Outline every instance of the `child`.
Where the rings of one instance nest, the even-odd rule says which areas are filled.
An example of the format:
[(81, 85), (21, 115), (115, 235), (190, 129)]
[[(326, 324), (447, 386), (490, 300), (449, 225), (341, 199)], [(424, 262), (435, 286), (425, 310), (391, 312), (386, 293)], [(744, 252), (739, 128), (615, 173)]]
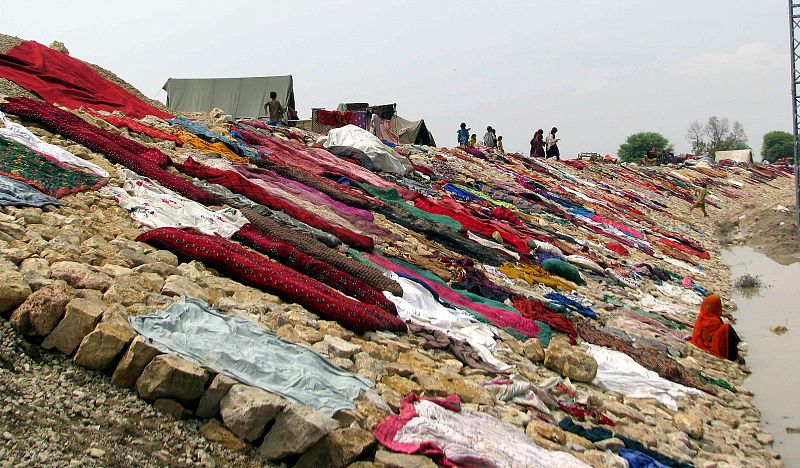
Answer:
[(458, 141), (459, 145), (464, 146), (468, 145), (469, 135), (469, 130), (471, 129), (466, 128), (466, 124), (461, 122), (460, 128), (457, 132)]
[(706, 209), (706, 204), (705, 199), (708, 194), (708, 191), (704, 182), (700, 182), (699, 186), (695, 191), (695, 202), (690, 209), (690, 212), (696, 208), (700, 208), (704, 215), (704, 217), (708, 217)]
[(503, 138), (502, 136), (498, 136), (497, 141), (497, 147), (499, 151), (501, 154), (505, 154), (505, 151), (503, 145)]
[(268, 125), (278, 125), (283, 118), (284, 114), (284, 109), (282, 105), (277, 99), (277, 93), (273, 91), (270, 94), (270, 99), (264, 106), (265, 110), (269, 117)]
[(469, 141), (468, 146), (474, 148), (477, 144), (477, 136), (476, 134), (472, 134)]

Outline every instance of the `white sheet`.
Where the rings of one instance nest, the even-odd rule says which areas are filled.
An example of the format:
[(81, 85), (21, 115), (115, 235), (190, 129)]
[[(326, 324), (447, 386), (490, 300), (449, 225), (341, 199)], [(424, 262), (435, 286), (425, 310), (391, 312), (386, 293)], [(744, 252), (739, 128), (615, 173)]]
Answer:
[(324, 144), (326, 148), (333, 146), (349, 146), (360, 150), (366, 154), (378, 168), (386, 172), (391, 172), (403, 175), (412, 170), (412, 163), (405, 157), (400, 155), (390, 148), (385, 145), (374, 135), (369, 132), (354, 125), (348, 125), (343, 127), (330, 130), (328, 134), (328, 138)]

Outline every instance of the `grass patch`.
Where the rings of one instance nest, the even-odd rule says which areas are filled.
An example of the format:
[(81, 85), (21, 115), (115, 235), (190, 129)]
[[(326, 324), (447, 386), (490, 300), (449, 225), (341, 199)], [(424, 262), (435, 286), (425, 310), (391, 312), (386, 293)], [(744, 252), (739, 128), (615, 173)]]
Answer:
[(734, 280), (734, 287), (738, 289), (745, 289), (752, 290), (761, 288), (763, 284), (759, 275), (746, 274)]
[(723, 220), (715, 223), (715, 228), (719, 242), (724, 245), (731, 243), (733, 235), (734, 235), (738, 228), (739, 223), (738, 220), (734, 221), (730, 220)]

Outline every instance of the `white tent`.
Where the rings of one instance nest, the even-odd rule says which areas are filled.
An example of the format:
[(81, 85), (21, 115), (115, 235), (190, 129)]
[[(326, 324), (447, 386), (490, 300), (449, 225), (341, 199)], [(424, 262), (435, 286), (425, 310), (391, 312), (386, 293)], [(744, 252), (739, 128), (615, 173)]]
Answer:
[(745, 149), (743, 150), (721, 151), (715, 152), (715, 158), (717, 162), (724, 160), (730, 160), (734, 161), (738, 163), (753, 163), (752, 149)]

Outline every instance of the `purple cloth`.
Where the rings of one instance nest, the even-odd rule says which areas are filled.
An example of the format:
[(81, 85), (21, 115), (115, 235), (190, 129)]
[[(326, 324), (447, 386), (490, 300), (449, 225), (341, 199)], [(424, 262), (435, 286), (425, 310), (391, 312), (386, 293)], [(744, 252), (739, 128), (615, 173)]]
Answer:
[(354, 111), (355, 117), (355, 125), (363, 129), (367, 129), (366, 111)]

